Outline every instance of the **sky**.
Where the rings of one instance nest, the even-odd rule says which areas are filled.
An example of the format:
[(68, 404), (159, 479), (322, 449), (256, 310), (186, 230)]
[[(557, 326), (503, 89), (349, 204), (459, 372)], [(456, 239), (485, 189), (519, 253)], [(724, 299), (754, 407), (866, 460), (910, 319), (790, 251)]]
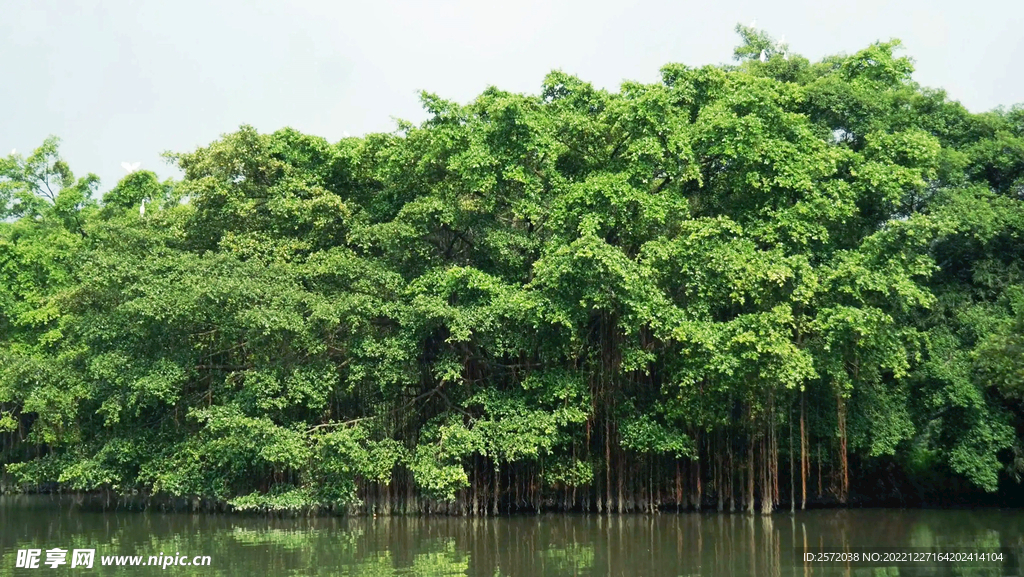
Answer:
[(941, 87), (973, 112), (1024, 102), (1024, 77), (1019, 59), (1024, 53), (1024, 1), (963, 0), (714, 2), (704, 1), (518, 0), (514, 2), (399, 0), (345, 1), (177, 0), (173, 2), (48, 0), (0, 0), (0, 154), (30, 152), (50, 134), (60, 137), (62, 154), (76, 174), (97, 173), (106, 191), (125, 175), (120, 162), (136, 162), (164, 178), (180, 175), (159, 156), (165, 151), (188, 152), (248, 123), (265, 133), (287, 126), (336, 141), (344, 136), (395, 130), (395, 118), (419, 122), (425, 119), (417, 95), (422, 89), (459, 102), (469, 102), (491, 84), (507, 91), (537, 93), (545, 73), (557, 68), (612, 91), (624, 80), (655, 82), (664, 63), (678, 62), (693, 66), (728, 63), (738, 42), (734, 25), (753, 22), (777, 38), (784, 35), (791, 51), (815, 60), (830, 54), (853, 53), (876, 41), (900, 38), (916, 67), (915, 79), (924, 86)]

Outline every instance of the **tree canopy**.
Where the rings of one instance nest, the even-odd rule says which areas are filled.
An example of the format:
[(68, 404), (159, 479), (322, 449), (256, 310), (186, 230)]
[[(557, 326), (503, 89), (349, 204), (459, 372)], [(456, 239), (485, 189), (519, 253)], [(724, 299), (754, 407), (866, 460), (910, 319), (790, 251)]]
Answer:
[(134, 172), (97, 199), (97, 177), (75, 178), (52, 137), (31, 155), (0, 158), (0, 462), (9, 485), (201, 498), (245, 510), (427, 511), (470, 514), (547, 508), (623, 511), (712, 506), (753, 511), (915, 491), (966, 499), (1020, 483), (1024, 453), (1024, 107), (977, 114), (912, 80), (913, 67), (894, 40), (811, 63), (761, 31), (741, 26), (735, 65), (666, 65), (657, 84), (626, 82), (612, 93), (563, 72), (550, 73), (535, 96), (489, 88), (467, 105), (422, 93), (427, 122), (333, 143), (286, 128), (267, 135), (247, 126), (193, 152), (169, 155), (185, 176), (161, 183), (152, 172)]

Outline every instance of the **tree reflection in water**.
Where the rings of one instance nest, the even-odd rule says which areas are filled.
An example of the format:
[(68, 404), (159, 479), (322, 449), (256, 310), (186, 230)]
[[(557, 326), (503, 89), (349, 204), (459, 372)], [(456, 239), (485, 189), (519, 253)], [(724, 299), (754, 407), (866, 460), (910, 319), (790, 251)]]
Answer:
[[(555, 576), (797, 575), (1005, 575), (1002, 567), (872, 568), (803, 564), (798, 557), (796, 547), (969, 547), (975, 549), (1011, 548), (1024, 553), (1024, 512), (996, 510), (841, 510), (755, 516), (741, 514), (551, 515), (492, 518), (398, 517), (390, 518), (275, 518), (220, 515), (88, 511), (55, 498), (21, 497), (0, 499), (0, 575), (13, 574), (16, 550), (27, 548), (96, 548), (97, 561), (104, 555), (210, 554), (213, 566), (197, 568), (97, 567), (90, 574), (114, 574), (243, 575), (390, 576), (394, 575)], [(79, 574), (65, 566), (47, 574)]]

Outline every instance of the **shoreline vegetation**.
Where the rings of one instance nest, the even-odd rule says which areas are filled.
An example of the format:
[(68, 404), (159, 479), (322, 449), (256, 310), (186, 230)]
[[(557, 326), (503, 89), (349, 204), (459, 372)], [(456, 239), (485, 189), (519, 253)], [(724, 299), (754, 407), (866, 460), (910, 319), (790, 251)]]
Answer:
[(185, 175), (162, 183), (149, 171), (134, 171), (101, 196), (96, 176), (75, 177), (52, 137), (31, 154), (0, 157), (0, 483), (5, 491), (65, 492), (183, 504), (191, 509), (384, 515), (426, 513), (475, 516), (550, 511), (605, 513), (707, 510), (765, 514), (817, 506), (1020, 504), (1024, 447), (1024, 107), (975, 113), (912, 80), (913, 66), (894, 40), (812, 63), (757, 29), (740, 26), (735, 64), (697, 68), (668, 64), (655, 84), (626, 82), (614, 93), (559, 71), (548, 74), (538, 95), (513, 94), (491, 87), (466, 106), (423, 92), (428, 121), (334, 143), (287, 128), (265, 135), (247, 126), (193, 152), (166, 155)]

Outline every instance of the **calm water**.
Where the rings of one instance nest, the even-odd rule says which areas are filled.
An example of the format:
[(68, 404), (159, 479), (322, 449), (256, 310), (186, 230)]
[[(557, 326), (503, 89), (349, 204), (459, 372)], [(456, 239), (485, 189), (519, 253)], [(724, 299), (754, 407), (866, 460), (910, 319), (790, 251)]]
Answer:
[[(91, 512), (45, 497), (0, 497), (0, 575), (424, 575), (520, 576), (603, 575), (626, 576), (843, 575), (1021, 575), (1005, 563), (977, 566), (870, 568), (800, 563), (795, 546), (897, 547), (966, 547), (989, 550), (1002, 547), (1024, 554), (1024, 512), (1017, 510), (865, 510), (819, 511), (763, 517), (709, 514), (673, 514), (622, 516), (553, 515), (488, 519), (436, 518), (347, 519), (331, 518), (273, 519), (224, 515), (121, 512)], [(185, 556), (210, 555), (209, 567), (101, 566), (101, 557), (141, 555), (143, 564), (159, 554)], [(47, 549), (96, 549), (93, 569), (70, 568), (70, 562), (55, 569), (45, 565)], [(18, 549), (43, 549), (38, 569), (16, 569)]]

